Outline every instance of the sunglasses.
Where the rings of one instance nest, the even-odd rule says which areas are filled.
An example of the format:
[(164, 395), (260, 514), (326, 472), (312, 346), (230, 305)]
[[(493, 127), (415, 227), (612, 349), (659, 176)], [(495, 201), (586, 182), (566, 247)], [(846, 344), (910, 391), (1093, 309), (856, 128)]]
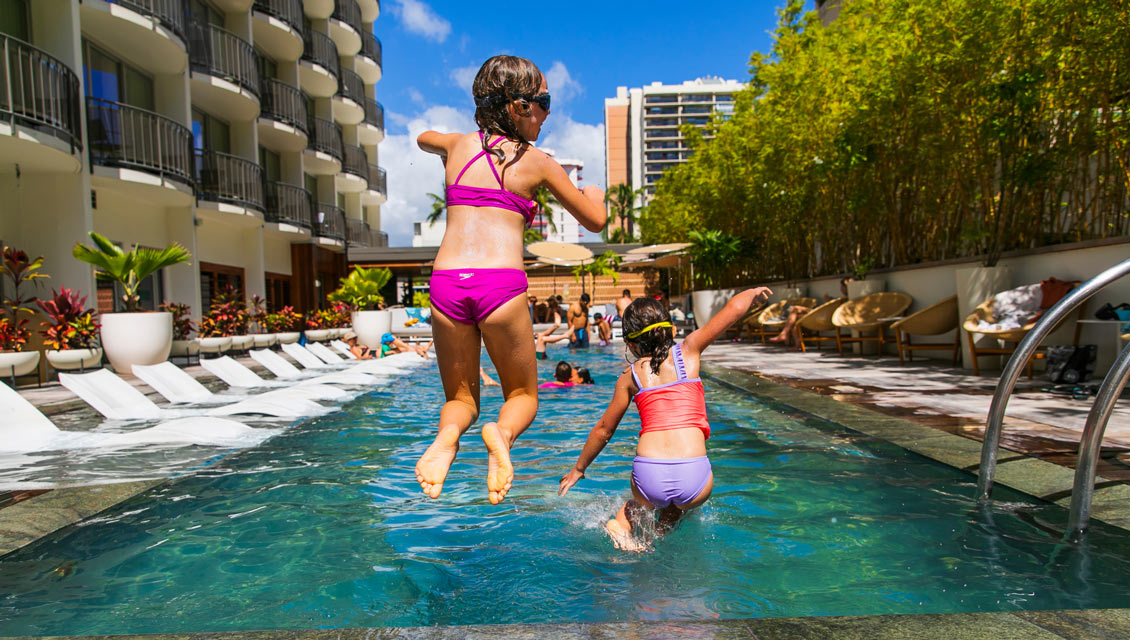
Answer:
[(550, 111), (551, 96), (548, 92), (539, 94), (519, 96), (519, 97), (528, 101), (536, 103), (545, 111)]

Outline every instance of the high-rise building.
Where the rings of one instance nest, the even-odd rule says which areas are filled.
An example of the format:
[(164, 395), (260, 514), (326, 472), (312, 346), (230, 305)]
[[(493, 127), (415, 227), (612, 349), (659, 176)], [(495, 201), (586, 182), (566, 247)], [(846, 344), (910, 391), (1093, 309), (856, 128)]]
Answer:
[(142, 305), (150, 309), (164, 300), (188, 303), (198, 315), (221, 286), (232, 285), (246, 296), (262, 295), (274, 306), (317, 307), (346, 269), (346, 247), (388, 243), (380, 230), (380, 208), (387, 194), (385, 171), (379, 167), (377, 146), (384, 136), (383, 111), (374, 89), (382, 74), (382, 46), (372, 32), (381, 4), (373, 0), (0, 0), (0, 241), (45, 257), (51, 285), (77, 288), (109, 311), (119, 297), (107, 283), (95, 283), (90, 266), (71, 258), (71, 248), (93, 230), (124, 246), (162, 247), (177, 241), (193, 253), (191, 268), (179, 264), (154, 275), (142, 288)]

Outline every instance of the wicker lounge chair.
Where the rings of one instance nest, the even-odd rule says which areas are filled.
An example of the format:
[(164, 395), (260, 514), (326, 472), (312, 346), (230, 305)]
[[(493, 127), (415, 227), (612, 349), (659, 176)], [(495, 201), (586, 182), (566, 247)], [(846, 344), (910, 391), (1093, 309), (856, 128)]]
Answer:
[(811, 308), (816, 306), (817, 302), (816, 298), (798, 297), (775, 302), (767, 306), (757, 315), (755, 325), (751, 325), (750, 337), (760, 336), (763, 345), (766, 341), (766, 336), (773, 336), (780, 333), (787, 321), (787, 316), (785, 310), (786, 306), (803, 306)]
[[(990, 330), (983, 327), (982, 322), (991, 323), (998, 322), (994, 310), (994, 303), (1000, 292), (982, 303), (964, 320), (962, 327), (966, 332), (969, 344), (974, 374), (979, 375), (979, 357), (987, 355), (1012, 355), (1016, 346), (1009, 346), (1008, 343), (1018, 344), (1036, 325), (1036, 320), (1030, 321), (1017, 328)], [(1005, 342), (1004, 347), (980, 347), (976, 346), (977, 334)], [(1034, 360), (1045, 358), (1047, 353), (1037, 351), (1027, 364), (1028, 377), (1032, 379)], [(1076, 323), (1073, 344), (1078, 345), (1081, 327)], [(1085, 319), (1086, 303), (1079, 306), (1078, 319)], [(1076, 281), (1070, 284), (1077, 287), (1080, 283)]]
[[(911, 305), (912, 299), (909, 295), (899, 292), (880, 292), (850, 300), (837, 308), (832, 317), (832, 323), (835, 327), (835, 336), (838, 352), (843, 355), (843, 343), (864, 342), (878, 342), (878, 355), (882, 355), (883, 346), (886, 342), (885, 333), (887, 326), (897, 320), (899, 315)], [(846, 337), (841, 334), (842, 329), (859, 332), (859, 337)], [(875, 336), (867, 336), (862, 333), (874, 331)]]
[(893, 323), (891, 327), (895, 334), (900, 364), (904, 364), (904, 351), (908, 360), (912, 360), (912, 351), (917, 350), (953, 350), (953, 364), (957, 365), (960, 349), (960, 332), (955, 331), (953, 344), (937, 343), (928, 343), (912, 344), (911, 335), (930, 336), (937, 335), (956, 330), (958, 326), (958, 309), (956, 296), (952, 296)]
[[(816, 342), (819, 349), (819, 342), (836, 340), (836, 336), (831, 335), (827, 336), (821, 335), (821, 332), (836, 331), (836, 327), (832, 324), (831, 319), (835, 311), (842, 305), (846, 303), (847, 298), (837, 298), (822, 304), (800, 318), (797, 323), (799, 330), (799, 347), (802, 352), (806, 352), (806, 342)], [(813, 332), (809, 335), (805, 335), (806, 331)]]

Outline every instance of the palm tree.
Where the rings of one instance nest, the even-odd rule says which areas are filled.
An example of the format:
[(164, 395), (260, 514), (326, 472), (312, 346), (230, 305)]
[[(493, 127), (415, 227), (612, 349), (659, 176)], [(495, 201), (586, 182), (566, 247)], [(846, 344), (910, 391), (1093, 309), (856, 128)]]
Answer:
[(427, 194), (432, 201), (432, 210), (426, 219), (429, 226), (433, 226), (446, 211), (447, 206), (446, 201), (446, 184), (444, 183), (441, 190), (442, 196), (432, 193)]
[(548, 225), (551, 233), (556, 233), (557, 229), (553, 216), (553, 212), (551, 208), (560, 204), (546, 186), (538, 186), (534, 195), (534, 200), (538, 206), (538, 215), (543, 217), (544, 222)]
[[(635, 214), (640, 209), (635, 204), (637, 199), (642, 193), (642, 189), (633, 190), (628, 184), (620, 183), (610, 188), (605, 195), (605, 203), (611, 206), (608, 221), (609, 225), (619, 221), (621, 233), (616, 236), (621, 244), (634, 239)], [(609, 230), (609, 239), (613, 237)]]

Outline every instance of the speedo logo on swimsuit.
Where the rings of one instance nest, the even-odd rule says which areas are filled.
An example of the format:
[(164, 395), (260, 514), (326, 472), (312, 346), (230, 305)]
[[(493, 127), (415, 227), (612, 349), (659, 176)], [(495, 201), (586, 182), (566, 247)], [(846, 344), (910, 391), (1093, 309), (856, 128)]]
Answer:
[(474, 272), (461, 272), (458, 274), (461, 280), (465, 280), (466, 279), (474, 276)]

